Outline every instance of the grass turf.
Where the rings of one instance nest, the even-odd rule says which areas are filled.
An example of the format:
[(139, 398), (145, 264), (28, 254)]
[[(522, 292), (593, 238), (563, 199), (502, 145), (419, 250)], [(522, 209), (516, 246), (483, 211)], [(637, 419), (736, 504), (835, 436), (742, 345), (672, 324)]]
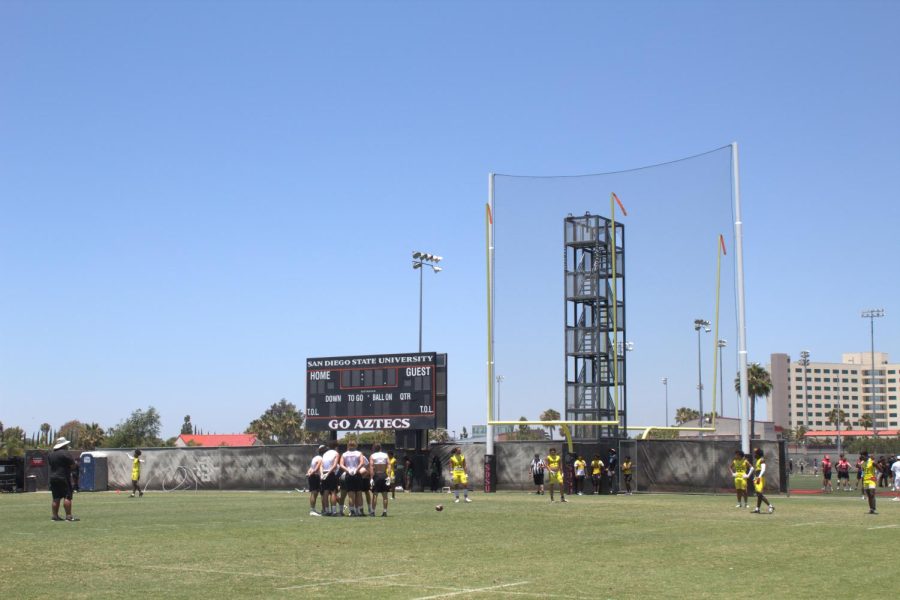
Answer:
[[(308, 516), (308, 495), (294, 492), (196, 492), (148, 493), (141, 500), (109, 492), (76, 494), (74, 504), (79, 523), (50, 522), (49, 493), (0, 495), (0, 519), (3, 543), (0, 548), (0, 598), (37, 598), (59, 593), (76, 599), (140, 595), (152, 598), (306, 598), (315, 596), (407, 599), (422, 598), (535, 598), (732, 597), (742, 588), (761, 598), (813, 598), (822, 595), (824, 576), (832, 587), (889, 591), (893, 586), (885, 560), (892, 561), (900, 530), (900, 503), (879, 497), (879, 515), (869, 515), (858, 495), (771, 497), (777, 509), (774, 515), (755, 515), (735, 508), (734, 497), (669, 495), (571, 497), (569, 504), (549, 503), (548, 497), (522, 493), (473, 494), (473, 504), (454, 504), (447, 494), (399, 494), (387, 518), (328, 518)], [(433, 509), (438, 501), (446, 507), (442, 513)]]

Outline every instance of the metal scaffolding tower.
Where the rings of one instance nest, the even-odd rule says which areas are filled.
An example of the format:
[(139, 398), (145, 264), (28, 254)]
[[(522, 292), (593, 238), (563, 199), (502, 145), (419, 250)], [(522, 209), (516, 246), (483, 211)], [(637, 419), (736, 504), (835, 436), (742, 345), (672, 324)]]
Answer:
[[(623, 223), (615, 223), (615, 237), (611, 230), (613, 220), (587, 213), (580, 217), (569, 216), (564, 219), (565, 261), (565, 343), (566, 365), (566, 420), (585, 421), (614, 421), (618, 412), (618, 425), (594, 425), (574, 426), (571, 433), (574, 440), (586, 442), (622, 437), (626, 426), (626, 377), (624, 231)], [(614, 343), (614, 329), (618, 332), (618, 344)], [(616, 262), (614, 268), (610, 258), (614, 253)], [(615, 239), (616, 249), (611, 248), (611, 238)], [(618, 361), (617, 373), (614, 372), (614, 361)], [(616, 313), (611, 309), (616, 298)], [(618, 411), (614, 404), (618, 397)]]

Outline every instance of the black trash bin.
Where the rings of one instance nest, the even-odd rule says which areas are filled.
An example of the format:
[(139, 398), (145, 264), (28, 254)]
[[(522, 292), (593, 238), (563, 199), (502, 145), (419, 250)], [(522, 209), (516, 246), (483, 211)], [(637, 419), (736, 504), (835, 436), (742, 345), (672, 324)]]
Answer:
[(34, 475), (30, 475), (25, 477), (25, 483), (24, 492), (37, 492), (37, 477)]

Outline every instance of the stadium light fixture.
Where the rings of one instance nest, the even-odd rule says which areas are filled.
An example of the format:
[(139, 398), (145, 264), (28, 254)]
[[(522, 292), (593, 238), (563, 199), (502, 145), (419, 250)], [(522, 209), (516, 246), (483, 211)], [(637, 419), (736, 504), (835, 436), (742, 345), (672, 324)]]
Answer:
[(423, 272), (425, 267), (430, 267), (435, 274), (444, 269), (436, 264), (444, 258), (427, 252), (415, 251), (412, 253), (413, 263), (413, 270), (418, 269), (420, 276), (419, 315), (419, 342), (418, 346), (420, 354), (422, 351), (422, 334), (423, 312)]

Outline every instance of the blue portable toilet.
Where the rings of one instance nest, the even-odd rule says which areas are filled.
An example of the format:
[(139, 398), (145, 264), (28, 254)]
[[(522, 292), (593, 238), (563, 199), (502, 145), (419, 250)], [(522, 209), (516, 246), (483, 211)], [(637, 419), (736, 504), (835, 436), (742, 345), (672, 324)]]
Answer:
[(108, 487), (108, 469), (106, 456), (99, 455), (92, 453), (86, 452), (81, 454), (80, 460), (79, 477), (79, 487), (80, 491), (106, 491)]

